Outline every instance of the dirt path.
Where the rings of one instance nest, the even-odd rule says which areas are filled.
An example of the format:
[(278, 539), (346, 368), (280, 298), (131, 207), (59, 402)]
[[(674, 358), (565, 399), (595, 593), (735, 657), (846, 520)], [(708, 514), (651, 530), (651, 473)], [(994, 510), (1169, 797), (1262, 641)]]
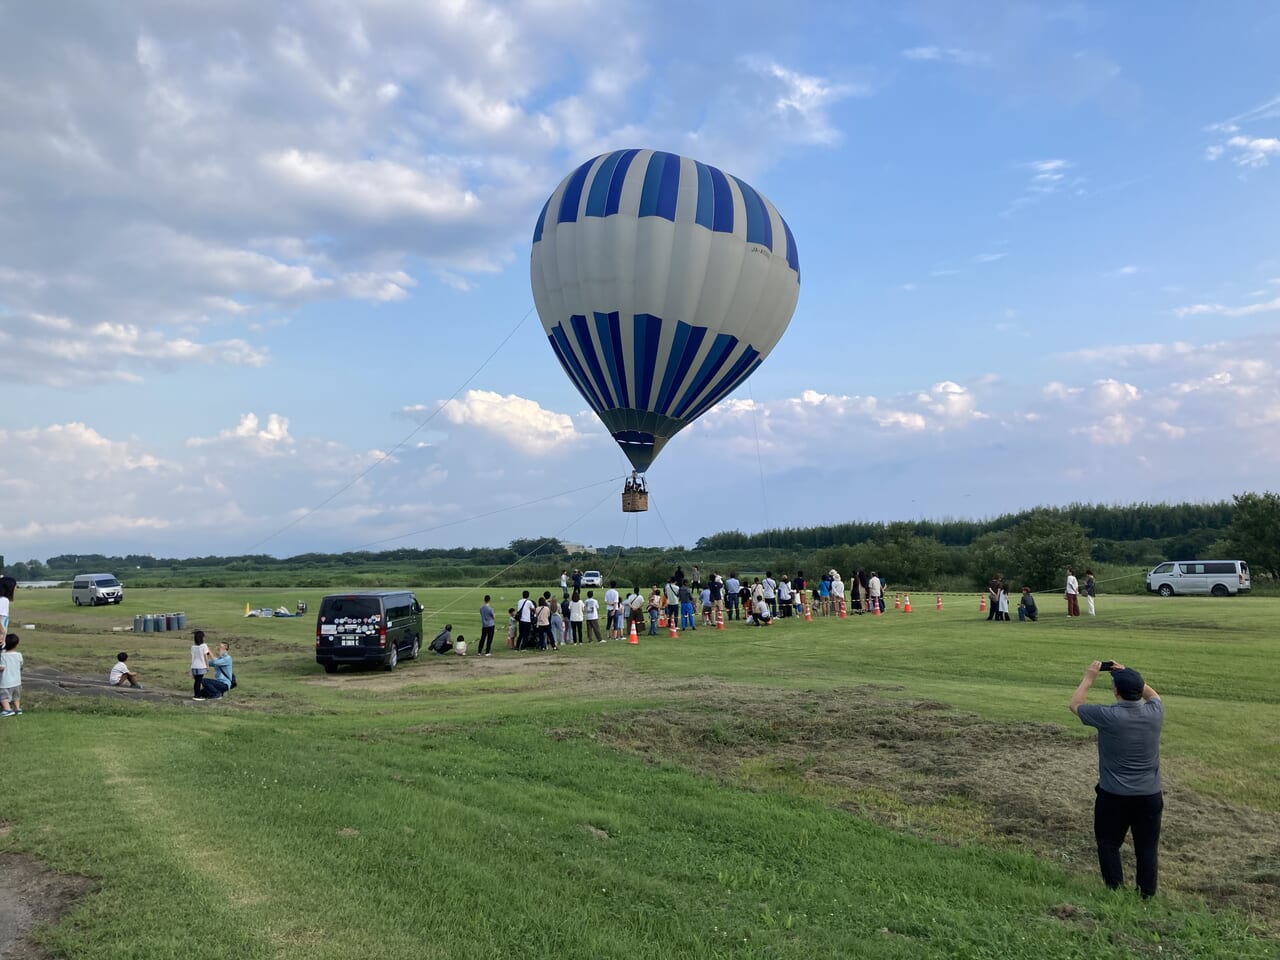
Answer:
[[(0, 854), (0, 956), (8, 960), (45, 960), (47, 953), (25, 938), (37, 923), (55, 922), (73, 907), (76, 901), (91, 889), (93, 883), (86, 878), (58, 874), (48, 870), (36, 860), (23, 854)], [(0, 834), (7, 833), (9, 825), (0, 823)]]

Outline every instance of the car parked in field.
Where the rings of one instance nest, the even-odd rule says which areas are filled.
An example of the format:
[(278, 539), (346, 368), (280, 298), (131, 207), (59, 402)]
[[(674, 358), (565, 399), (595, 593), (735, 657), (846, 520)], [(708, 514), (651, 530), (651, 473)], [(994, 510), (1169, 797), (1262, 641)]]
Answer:
[(395, 669), (402, 655), (407, 659), (416, 659), (421, 649), (423, 629), (423, 607), (411, 591), (380, 591), (329, 595), (322, 598), (316, 624), (316, 660), (329, 673), (335, 673), (341, 664), (379, 665), (390, 672)]
[(95, 606), (101, 604), (121, 603), (123, 599), (123, 585), (114, 575), (106, 573), (76, 575), (72, 584), (72, 598), (75, 606), (86, 605)]
[(603, 587), (604, 582), (601, 572), (597, 570), (587, 570), (582, 574), (581, 584), (583, 588), (594, 587)]
[(1176, 595), (1200, 595), (1227, 596), (1247, 592), (1251, 589), (1251, 579), (1247, 562), (1240, 560), (1194, 560), (1165, 562), (1159, 565), (1147, 574), (1146, 583), (1148, 592), (1154, 592), (1165, 597)]

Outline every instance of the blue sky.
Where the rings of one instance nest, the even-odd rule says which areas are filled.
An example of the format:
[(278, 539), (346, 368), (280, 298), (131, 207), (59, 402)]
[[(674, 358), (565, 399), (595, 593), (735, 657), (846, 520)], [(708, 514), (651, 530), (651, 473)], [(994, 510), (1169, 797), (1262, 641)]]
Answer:
[[(201, 554), (496, 544), (541, 534), (589, 544), (688, 544), (719, 530), (919, 517), (987, 516), (1041, 504), (1223, 499), (1240, 490), (1274, 488), (1280, 456), (1280, 9), (1274, 4), (629, 3), (564, 0), (331, 3), (99, 4), (0, 4), (0, 553), (17, 560), (68, 552)], [(545, 198), (576, 164), (606, 150), (636, 146), (675, 150), (744, 177), (771, 200), (795, 231), (804, 279), (790, 330), (748, 384), (672, 441), (649, 474), (656, 511), (626, 519), (616, 500), (626, 462), (559, 369), (532, 309), (527, 262), (533, 223)]]

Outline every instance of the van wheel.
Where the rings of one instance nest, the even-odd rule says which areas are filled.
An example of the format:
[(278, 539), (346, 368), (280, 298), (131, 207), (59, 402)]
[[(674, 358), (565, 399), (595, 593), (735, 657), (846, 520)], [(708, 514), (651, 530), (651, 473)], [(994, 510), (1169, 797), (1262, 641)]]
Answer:
[(1158, 593), (1161, 597), (1171, 597), (1174, 593), (1172, 586), (1168, 584), (1164, 584), (1159, 587)]
[(406, 659), (415, 660), (418, 658), (420, 651), (420, 638), (415, 637), (410, 651)]
[(1229, 595), (1229, 589), (1224, 584), (1218, 583), (1213, 586), (1211, 590), (1212, 595), (1218, 597), (1224, 597)]
[(74, 597), (73, 599), (74, 603), (77, 607), (81, 606), (81, 602), (79, 598), (78, 597)]
[(385, 662), (384, 667), (389, 672), (394, 671), (398, 662), (398, 653), (397, 648), (393, 645)]
[(330, 662), (323, 664), (326, 674), (336, 674), (338, 670), (338, 665), (335, 663)]

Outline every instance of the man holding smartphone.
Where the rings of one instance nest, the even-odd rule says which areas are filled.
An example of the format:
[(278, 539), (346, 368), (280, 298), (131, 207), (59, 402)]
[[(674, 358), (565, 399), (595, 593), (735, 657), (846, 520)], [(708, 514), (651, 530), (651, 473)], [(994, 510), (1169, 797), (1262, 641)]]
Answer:
[[(1101, 874), (1108, 888), (1117, 889), (1124, 883), (1120, 851), (1127, 833), (1132, 831), (1136, 862), (1138, 889), (1144, 899), (1154, 896), (1157, 886), (1158, 848), (1163, 806), (1163, 798), (1159, 767), (1159, 745), (1163, 719), (1163, 705), (1157, 693), (1136, 670), (1111, 661), (1092, 661), (1070, 701), (1070, 710), (1086, 725), (1098, 729), (1099, 780), (1095, 790), (1094, 828)], [(1103, 670), (1111, 675), (1115, 703), (1091, 706), (1085, 702), (1094, 681)]]

